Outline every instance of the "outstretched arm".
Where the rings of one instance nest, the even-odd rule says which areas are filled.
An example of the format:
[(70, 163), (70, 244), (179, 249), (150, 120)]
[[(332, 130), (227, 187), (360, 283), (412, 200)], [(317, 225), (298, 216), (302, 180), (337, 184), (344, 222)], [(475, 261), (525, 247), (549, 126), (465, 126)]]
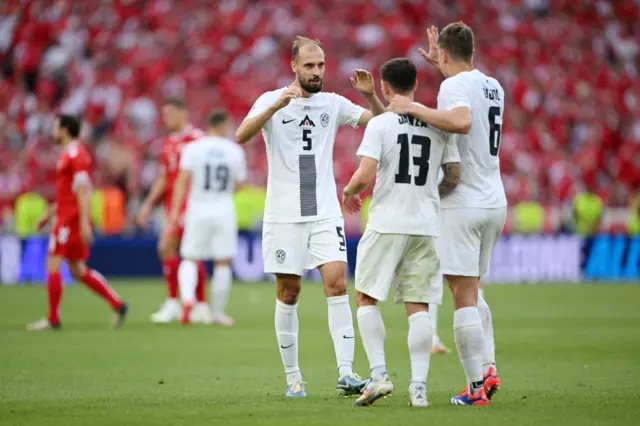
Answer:
[(370, 110), (365, 110), (360, 117), (358, 124), (360, 126), (366, 126), (371, 118), (384, 113), (387, 110), (378, 97), (375, 88), (375, 84), (371, 73), (365, 70), (357, 69), (355, 77), (351, 77), (350, 81), (353, 87), (366, 97)]
[(395, 95), (387, 109), (398, 114), (407, 114), (417, 118), (443, 131), (458, 134), (468, 134), (471, 128), (472, 120), (471, 108), (464, 106), (457, 107), (450, 110), (438, 110), (413, 103), (410, 99), (399, 95)]

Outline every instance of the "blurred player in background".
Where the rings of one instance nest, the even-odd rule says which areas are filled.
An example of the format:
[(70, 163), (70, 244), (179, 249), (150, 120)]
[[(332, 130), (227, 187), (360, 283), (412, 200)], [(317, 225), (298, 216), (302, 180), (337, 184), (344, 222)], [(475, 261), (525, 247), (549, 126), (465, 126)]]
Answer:
[[(442, 286), (439, 257), (436, 248), (436, 238), (439, 234), (438, 217), (439, 207), (438, 168), (460, 163), (455, 136), (432, 127), (410, 116), (387, 112), (372, 119), (368, 125), (357, 154), (360, 158), (360, 166), (343, 192), (343, 203), (347, 211), (354, 213), (360, 209), (361, 201), (358, 194), (376, 179), (367, 226), (358, 246), (355, 281), (356, 290), (358, 326), (371, 369), (371, 380), (355, 403), (358, 407), (370, 405), (393, 391), (393, 385), (387, 373), (384, 347), (385, 329), (378, 302), (386, 300), (390, 289), (393, 285), (396, 303), (404, 303), (409, 320), (408, 341), (411, 370), (409, 393), (410, 405), (416, 407), (428, 407), (426, 385), (432, 348), (433, 328), (429, 312), (430, 308), (442, 302)], [(414, 64), (406, 58), (399, 58), (386, 62), (381, 69), (383, 94), (388, 101), (397, 93), (413, 100), (417, 84), (417, 72)]]
[[(171, 208), (175, 182), (178, 177), (181, 151), (185, 145), (204, 135), (202, 131), (193, 127), (188, 121), (186, 106), (182, 100), (175, 98), (167, 98), (162, 108), (162, 115), (165, 126), (169, 133), (164, 142), (159, 175), (153, 185), (138, 215), (138, 224), (145, 227), (153, 207), (163, 197), (166, 219), (168, 219)], [(182, 311), (178, 296), (178, 272), (180, 261), (178, 254), (178, 249), (183, 230), (183, 225), (180, 217), (177, 226), (171, 228), (166, 226), (158, 242), (158, 251), (163, 267), (163, 274), (167, 285), (168, 297), (160, 309), (150, 317), (154, 323), (166, 323), (179, 319)], [(206, 302), (206, 284), (207, 274), (204, 265), (199, 262), (198, 267), (197, 303), (191, 311), (191, 322), (206, 323), (211, 322), (211, 315), (209, 307)], [(182, 214), (186, 208), (186, 204), (182, 204)]]
[[(441, 223), (442, 235), (438, 243), (442, 264), (442, 270), (454, 297), (454, 336), (460, 359), (466, 373), (468, 386), (461, 394), (451, 399), (453, 405), (487, 405), (500, 384), (495, 365), (495, 351), (491, 313), (480, 291), (480, 278), (487, 273), (492, 253), (503, 229), (506, 220), (507, 202), (500, 174), (499, 151), (504, 105), (504, 91), (498, 81), (473, 68), (474, 38), (472, 30), (462, 22), (449, 24), (439, 34), (435, 27), (429, 28), (429, 53), (421, 50), (421, 54), (447, 77), (440, 87), (437, 110), (413, 104), (408, 98), (395, 96), (389, 108), (397, 113), (407, 113), (445, 131), (461, 134), (458, 143), (462, 167), (447, 167), (441, 187), (442, 202)], [(457, 189), (452, 183), (459, 177)]]
[(63, 288), (61, 273), (62, 260), (66, 259), (71, 273), (75, 279), (80, 281), (109, 303), (114, 312), (112, 325), (115, 329), (121, 327), (127, 314), (128, 306), (109, 285), (106, 279), (98, 272), (87, 267), (86, 260), (89, 256), (89, 246), (94, 241), (90, 219), (91, 179), (91, 157), (82, 144), (77, 139), (80, 133), (80, 121), (75, 117), (67, 115), (59, 115), (55, 120), (52, 132), (52, 138), (63, 150), (57, 164), (56, 175), (56, 202), (38, 222), (38, 229), (42, 229), (51, 218), (55, 217), (53, 230), (50, 236), (47, 263), (47, 289), (49, 308), (48, 316), (28, 326), (29, 330), (37, 331), (60, 328), (59, 306), (62, 298)]
[(352, 370), (354, 351), (354, 332), (352, 314), (346, 289), (346, 246), (343, 217), (338, 199), (333, 166), (333, 147), (338, 127), (344, 125), (355, 127), (367, 124), (373, 115), (384, 113), (384, 107), (375, 94), (375, 86), (371, 74), (363, 70), (357, 70), (357, 77), (350, 78), (352, 85), (366, 97), (373, 113), (336, 94), (322, 92), (325, 69), (324, 50), (320, 41), (299, 37), (293, 42), (291, 67), (297, 77), (291, 86), (262, 94), (236, 132), (239, 143), (246, 143), (262, 130), (266, 145), (269, 170), (263, 232), (263, 254), (266, 273), (275, 273), (277, 283), (277, 297), (275, 313), (275, 328), (287, 382), (286, 395), (290, 397), (306, 397), (298, 362), (298, 326), (297, 305), (303, 271), (318, 268), (322, 276), (328, 307), (329, 328), (334, 344), (338, 366), (337, 393), (347, 395), (360, 393), (365, 384)]
[(182, 260), (179, 267), (178, 276), (183, 306), (182, 323), (187, 325), (190, 321), (191, 310), (195, 302), (198, 273), (198, 262), (214, 259), (214, 272), (211, 287), (211, 293), (214, 323), (226, 326), (233, 326), (233, 319), (226, 315), (225, 311), (232, 282), (231, 262), (236, 253), (238, 228), (233, 197), (236, 186), (245, 180), (247, 173), (244, 151), (238, 144), (228, 139), (231, 129), (231, 121), (225, 111), (215, 111), (209, 117), (206, 135), (184, 147), (180, 161), (180, 172), (175, 184), (173, 202), (169, 224), (171, 228), (179, 226), (182, 205), (187, 197), (187, 208), (184, 217), (184, 233), (180, 250)]

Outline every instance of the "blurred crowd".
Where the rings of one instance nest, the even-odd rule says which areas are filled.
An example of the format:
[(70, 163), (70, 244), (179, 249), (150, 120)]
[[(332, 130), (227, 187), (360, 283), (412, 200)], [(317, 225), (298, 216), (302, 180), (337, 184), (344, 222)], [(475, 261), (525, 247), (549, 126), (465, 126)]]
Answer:
[[(57, 152), (48, 135), (55, 112), (75, 113), (83, 118), (83, 140), (90, 146), (96, 162), (95, 183), (122, 187), (130, 199), (140, 199), (153, 181), (164, 132), (158, 109), (167, 95), (185, 98), (193, 124), (203, 126), (206, 115), (215, 107), (225, 107), (237, 121), (242, 119), (260, 93), (291, 83), (291, 39), (297, 34), (321, 39), (327, 54), (326, 88), (363, 103), (347, 80), (358, 67), (376, 71), (383, 62), (398, 55), (412, 58), (419, 67), (420, 88), (416, 100), (434, 107), (441, 76), (418, 56), (417, 48), (426, 46), (425, 28), (429, 24), (441, 25), (462, 19), (474, 29), (476, 38), (475, 66), (500, 80), (508, 97), (501, 146), (501, 168), (510, 203), (531, 199), (549, 207), (570, 203), (575, 193), (588, 188), (601, 195), (608, 206), (623, 206), (640, 186), (640, 0), (327, 0), (320, 2), (289, 0), (3, 0), (0, 5), (0, 202), (8, 204), (21, 192), (36, 191), (50, 199), (53, 195)], [(356, 167), (355, 152), (363, 130), (342, 129), (335, 144), (336, 178), (342, 187)], [(267, 169), (263, 142), (254, 141), (246, 147), (252, 184), (265, 185)]]

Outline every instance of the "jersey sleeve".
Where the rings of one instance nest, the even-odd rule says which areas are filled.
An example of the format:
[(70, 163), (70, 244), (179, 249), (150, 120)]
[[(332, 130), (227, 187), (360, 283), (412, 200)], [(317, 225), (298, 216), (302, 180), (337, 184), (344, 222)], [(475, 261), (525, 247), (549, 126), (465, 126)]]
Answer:
[(438, 109), (443, 110), (452, 110), (459, 107), (467, 107), (471, 109), (471, 104), (468, 95), (461, 84), (456, 79), (448, 78), (442, 82), (438, 96)]
[(460, 163), (460, 157), (457, 145), (458, 136), (453, 134), (447, 134), (442, 160), (442, 164), (455, 163)]
[(180, 167), (180, 170), (193, 171), (196, 165), (197, 151), (194, 149), (195, 145), (193, 144), (187, 144), (182, 149), (179, 167)]
[(81, 151), (72, 152), (69, 153), (69, 160), (73, 175), (72, 180), (72, 189), (75, 193), (82, 186), (91, 186), (90, 170), (91, 162), (88, 153)]
[(362, 157), (368, 157), (380, 161), (382, 156), (382, 149), (385, 133), (384, 121), (381, 116), (379, 117), (375, 117), (369, 121), (364, 134), (363, 139), (357, 152), (357, 156)]
[[(278, 97), (280, 92), (276, 91), (277, 92), (267, 92), (263, 94), (257, 99), (249, 112), (246, 117), (243, 121), (257, 116), (263, 113), (274, 104)], [(269, 119), (265, 124), (265, 129), (270, 125), (271, 119)]]
[(244, 182), (247, 178), (247, 173), (246, 160), (245, 153), (243, 149), (238, 147), (237, 156), (235, 175), (235, 182), (238, 183)]
[(362, 115), (366, 110), (362, 107), (339, 95), (334, 95), (336, 96), (338, 116), (338, 125), (349, 125), (354, 128), (358, 128), (358, 123)]

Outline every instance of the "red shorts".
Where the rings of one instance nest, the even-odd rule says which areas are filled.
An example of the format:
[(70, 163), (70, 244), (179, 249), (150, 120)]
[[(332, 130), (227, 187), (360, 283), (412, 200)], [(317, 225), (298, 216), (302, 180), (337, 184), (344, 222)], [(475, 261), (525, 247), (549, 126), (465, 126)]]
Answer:
[(79, 226), (63, 226), (56, 224), (49, 238), (49, 254), (59, 256), (69, 260), (86, 260), (89, 256), (89, 247), (83, 243), (80, 234)]

